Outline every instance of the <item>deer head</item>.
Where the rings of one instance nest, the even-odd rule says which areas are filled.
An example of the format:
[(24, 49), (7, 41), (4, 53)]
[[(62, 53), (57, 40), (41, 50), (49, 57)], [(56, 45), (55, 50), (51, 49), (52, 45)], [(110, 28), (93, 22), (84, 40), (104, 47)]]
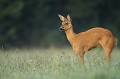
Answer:
[(63, 17), (62, 15), (58, 14), (59, 17), (62, 22), (62, 24), (60, 28), (58, 29), (61, 31), (66, 31), (72, 27), (71, 19), (69, 15), (67, 15), (67, 18)]

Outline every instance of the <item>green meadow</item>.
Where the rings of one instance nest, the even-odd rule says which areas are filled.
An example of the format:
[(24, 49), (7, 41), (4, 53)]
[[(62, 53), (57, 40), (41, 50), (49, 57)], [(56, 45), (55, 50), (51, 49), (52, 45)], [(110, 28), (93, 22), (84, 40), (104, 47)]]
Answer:
[(119, 49), (115, 49), (112, 53), (112, 60), (110, 65), (106, 64), (105, 60), (104, 59), (104, 54), (102, 49), (100, 48), (96, 48), (92, 50), (87, 52), (84, 59), (85, 61), (84, 65), (79, 64), (78, 60), (76, 56), (76, 55), (71, 48), (63, 48), (57, 49), (59, 48), (55, 48), (43, 49), (36, 48), (32, 49), (20, 49), (4, 50), (0, 50), (0, 79), (120, 79), (120, 51)]

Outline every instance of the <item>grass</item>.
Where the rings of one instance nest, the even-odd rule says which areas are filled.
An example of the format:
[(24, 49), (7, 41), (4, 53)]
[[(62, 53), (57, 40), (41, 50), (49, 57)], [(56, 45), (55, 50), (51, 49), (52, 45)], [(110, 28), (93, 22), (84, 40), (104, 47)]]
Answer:
[(0, 50), (0, 79), (120, 79), (120, 56), (119, 49), (116, 49), (112, 54), (112, 61), (110, 66), (108, 66), (105, 62), (103, 58), (103, 53), (102, 49), (96, 48), (98, 49), (94, 49), (86, 53), (85, 58), (85, 62), (84, 66), (79, 64), (75, 54), (72, 49), (67, 48), (61, 49), (56, 49), (52, 48), (53, 49), (15, 49), (7, 51), (3, 50)]

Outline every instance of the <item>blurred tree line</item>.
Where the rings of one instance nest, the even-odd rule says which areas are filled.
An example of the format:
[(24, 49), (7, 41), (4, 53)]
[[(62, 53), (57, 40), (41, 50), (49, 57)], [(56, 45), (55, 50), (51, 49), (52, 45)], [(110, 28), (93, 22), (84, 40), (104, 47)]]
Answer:
[(112, 31), (114, 35), (118, 38), (118, 41), (120, 39), (119, 35), (120, 25), (120, 0), (0, 0), (0, 46), (3, 47), (10, 47), (33, 46), (39, 46), (43, 47), (56, 46), (61, 46), (66, 45), (67, 40), (66, 39), (65, 34), (61, 32), (59, 32), (59, 28), (61, 24), (60, 19), (59, 21), (58, 14), (60, 14), (65, 16), (68, 14), (70, 14), (74, 28), (75, 32), (78, 33), (78, 32), (87, 30), (93, 27), (103, 27), (108, 29)]

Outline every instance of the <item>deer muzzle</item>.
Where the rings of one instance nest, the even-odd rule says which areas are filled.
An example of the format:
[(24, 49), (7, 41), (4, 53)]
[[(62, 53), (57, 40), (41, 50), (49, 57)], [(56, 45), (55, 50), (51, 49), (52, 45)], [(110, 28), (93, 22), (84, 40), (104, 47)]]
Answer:
[(63, 31), (65, 30), (61, 27), (60, 26), (59, 31)]

